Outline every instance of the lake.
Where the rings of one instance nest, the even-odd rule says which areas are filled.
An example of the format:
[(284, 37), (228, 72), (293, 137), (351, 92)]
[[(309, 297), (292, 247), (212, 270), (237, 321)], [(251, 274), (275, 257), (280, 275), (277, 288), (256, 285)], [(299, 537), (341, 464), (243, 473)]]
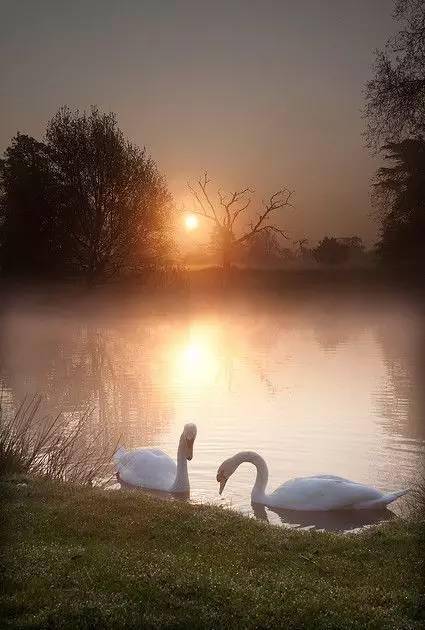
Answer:
[[(251, 515), (250, 493), (256, 470), (244, 463), (230, 479), (221, 498), (218, 494), (216, 471), (221, 461), (241, 450), (258, 450), (269, 466), (269, 491), (291, 477), (329, 472), (390, 491), (407, 488), (419, 478), (425, 449), (424, 391), (423, 386), (425, 346), (424, 304), (389, 294), (306, 296), (272, 299), (260, 295), (244, 298), (191, 299), (181, 295), (166, 301), (145, 295), (62, 296), (35, 291), (3, 300), (0, 313), (0, 380), (5, 395), (18, 402), (26, 395), (43, 394), (45, 411), (78, 411), (92, 406), (93, 430), (102, 427), (111, 440), (118, 439), (126, 447), (156, 445), (175, 457), (179, 435), (185, 422), (197, 422), (198, 434), (189, 468), (192, 500), (226, 505)], [(314, 517), (277, 513), (258, 509), (255, 515), (276, 524), (348, 529), (375, 521), (375, 515), (331, 522), (329, 515)], [(403, 509), (403, 499), (390, 506), (395, 513)]]

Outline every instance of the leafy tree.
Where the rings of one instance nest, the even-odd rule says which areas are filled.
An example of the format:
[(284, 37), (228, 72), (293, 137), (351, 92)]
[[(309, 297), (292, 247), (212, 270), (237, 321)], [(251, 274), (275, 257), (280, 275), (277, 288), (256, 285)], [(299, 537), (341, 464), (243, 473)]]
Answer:
[(253, 238), (264, 232), (277, 234), (287, 239), (285, 232), (278, 226), (268, 222), (273, 212), (284, 207), (291, 206), (290, 200), (292, 192), (285, 187), (271, 195), (268, 201), (258, 213), (256, 220), (251, 222), (248, 228), (244, 230), (238, 229), (251, 203), (253, 191), (249, 188), (226, 195), (219, 191), (215, 200), (211, 195), (207, 187), (211, 183), (206, 173), (198, 181), (196, 186), (188, 185), (198, 207), (196, 213), (206, 218), (213, 223), (212, 237), (214, 245), (221, 257), (223, 270), (228, 272), (236, 252)]
[(385, 141), (399, 141), (404, 137), (421, 135), (425, 133), (425, 0), (396, 0), (394, 18), (401, 23), (401, 28), (396, 35), (389, 39), (384, 50), (376, 52), (375, 71), (374, 78), (367, 83), (365, 92), (366, 102), (364, 115), (368, 122), (366, 134), (370, 145), (376, 149)]
[(338, 239), (334, 237), (326, 237), (320, 241), (317, 247), (312, 250), (315, 258), (317, 262), (332, 265), (342, 264), (348, 260), (349, 256), (349, 247)]
[(171, 208), (171, 198), (153, 160), (142, 150), (126, 140), (118, 127), (115, 115), (102, 113), (94, 107), (89, 114), (62, 108), (48, 125), (46, 136), (50, 154), (59, 178), (61, 195), (61, 205), (67, 221), (71, 242), (72, 264), (91, 278), (113, 275), (125, 269), (147, 263), (166, 253), (169, 243), (166, 235)]
[(362, 238), (358, 236), (353, 236), (349, 237), (342, 237), (338, 240), (343, 243), (353, 252), (360, 252), (364, 250), (364, 246)]
[(66, 107), (60, 110), (49, 123), (44, 144), (29, 137), (18, 135), (7, 150), (1, 165), (2, 183), (2, 223), (0, 239), (4, 270), (43, 272), (53, 268), (63, 273), (70, 271), (84, 275), (91, 281), (156, 262), (168, 254), (171, 245), (168, 230), (172, 207), (171, 198), (154, 162), (146, 153), (126, 140), (119, 128), (114, 114), (105, 114), (93, 107), (89, 113), (72, 112)]
[(55, 270), (60, 260), (62, 243), (56, 236), (58, 230), (60, 218), (58, 209), (57, 182), (46, 145), (29, 136), (18, 133), (5, 153), (5, 157), (0, 162), (1, 189), (0, 212), (1, 219), (0, 254), (0, 267), (5, 274), (27, 273), (47, 273)]
[(397, 143), (390, 143), (383, 148), (386, 152), (385, 159), (392, 162), (392, 166), (381, 167), (377, 172), (374, 184), (374, 204), (378, 210), (381, 221), (381, 239), (378, 248), (384, 260), (402, 262), (410, 262), (424, 265), (425, 261), (424, 247), (425, 237), (425, 141), (420, 138), (415, 139), (407, 139)]

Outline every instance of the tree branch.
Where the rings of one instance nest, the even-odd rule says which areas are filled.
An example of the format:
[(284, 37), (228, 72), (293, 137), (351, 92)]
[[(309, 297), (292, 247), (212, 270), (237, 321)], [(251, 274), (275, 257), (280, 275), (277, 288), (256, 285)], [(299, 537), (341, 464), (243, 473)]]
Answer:
[(288, 206), (292, 206), (290, 199), (294, 191), (290, 191), (285, 188), (278, 191), (271, 196), (267, 205), (266, 205), (263, 213), (259, 215), (256, 223), (251, 225), (251, 230), (237, 239), (236, 242), (241, 243), (245, 241), (258, 232), (265, 229), (274, 231), (279, 233), (286, 238), (287, 237), (283, 230), (273, 225), (262, 225), (272, 211)]
[(201, 208), (203, 212), (194, 212), (197, 214), (201, 214), (201, 215), (211, 219), (216, 220), (214, 216), (208, 215), (208, 214), (203, 203), (198, 194), (198, 193), (194, 187), (188, 182), (187, 184), (189, 189)]
[(203, 180), (201, 179), (198, 180), (198, 184), (203, 194), (205, 199), (209, 206), (211, 210), (215, 220), (218, 226), (220, 226), (220, 223), (217, 217), (217, 215), (214, 207), (207, 192), (207, 187), (211, 180), (208, 180), (207, 173), (205, 171)]
[(220, 191), (218, 191), (218, 194), (220, 201), (221, 206), (225, 209), (226, 214), (226, 218), (225, 223), (227, 228), (231, 229), (237, 217), (241, 212), (247, 208), (250, 203), (251, 199), (250, 197), (247, 201), (246, 204), (239, 208), (233, 210), (233, 217), (231, 216), (231, 212), (232, 206), (241, 202), (246, 194), (249, 193), (253, 194), (254, 191), (249, 188), (240, 191), (236, 191), (232, 193), (230, 197), (226, 200)]

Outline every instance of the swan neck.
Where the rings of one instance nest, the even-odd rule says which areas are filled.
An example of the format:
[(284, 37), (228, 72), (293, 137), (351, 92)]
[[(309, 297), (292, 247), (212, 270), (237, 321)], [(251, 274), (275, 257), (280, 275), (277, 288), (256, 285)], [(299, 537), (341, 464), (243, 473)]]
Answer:
[(180, 438), (177, 453), (177, 467), (175, 480), (173, 485), (171, 489), (174, 492), (186, 492), (190, 490), (189, 481), (187, 465), (187, 461), (185, 449), (184, 439), (183, 434)]
[(268, 468), (264, 459), (257, 453), (251, 451), (247, 451), (239, 454), (240, 462), (248, 462), (253, 464), (256, 468), (256, 479), (251, 494), (251, 499), (252, 503), (265, 503), (266, 497), (265, 492), (268, 481)]

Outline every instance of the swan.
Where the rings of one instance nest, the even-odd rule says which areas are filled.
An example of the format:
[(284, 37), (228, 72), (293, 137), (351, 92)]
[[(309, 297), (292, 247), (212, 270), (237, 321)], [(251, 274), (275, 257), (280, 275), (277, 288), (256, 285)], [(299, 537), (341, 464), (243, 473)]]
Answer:
[(268, 480), (268, 469), (265, 461), (258, 453), (251, 451), (243, 451), (224, 461), (220, 466), (217, 473), (217, 480), (219, 484), (219, 494), (221, 495), (228, 479), (243, 462), (253, 463), (257, 470), (256, 479), (251, 494), (251, 500), (253, 504), (261, 504), (269, 507), (284, 508), (289, 510), (308, 511), (325, 511), (347, 509), (376, 509), (383, 508), (390, 503), (408, 492), (408, 489), (386, 494), (372, 487), (332, 475), (319, 475), (292, 479), (284, 483), (270, 494), (265, 493)]
[(193, 446), (197, 431), (196, 424), (190, 423), (185, 425), (179, 441), (177, 453), (177, 464), (165, 453), (161, 450), (156, 448), (138, 448), (130, 450), (119, 448), (116, 452), (113, 459), (117, 467), (117, 478), (125, 484), (150, 489), (178, 493), (189, 493), (190, 487), (187, 466), (187, 460), (191, 460), (193, 456)]

